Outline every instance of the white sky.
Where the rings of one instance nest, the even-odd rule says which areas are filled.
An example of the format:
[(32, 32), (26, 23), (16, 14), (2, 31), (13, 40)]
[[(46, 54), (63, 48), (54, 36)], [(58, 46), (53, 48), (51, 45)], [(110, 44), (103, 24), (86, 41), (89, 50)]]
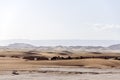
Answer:
[(30, 39), (39, 40), (58, 39), (68, 39), (97, 40), (120, 40), (120, 36), (119, 38), (120, 32), (120, 0), (0, 0), (0, 40), (15, 39)]

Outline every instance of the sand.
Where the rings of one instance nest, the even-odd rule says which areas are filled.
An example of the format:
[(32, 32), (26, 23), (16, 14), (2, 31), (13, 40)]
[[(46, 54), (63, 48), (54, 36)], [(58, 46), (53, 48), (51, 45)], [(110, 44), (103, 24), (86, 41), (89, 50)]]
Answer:
[[(120, 60), (108, 59), (93, 58), (87, 59), (80, 59), (62, 60), (44, 60), (36, 61), (26, 60), (21, 58), (17, 58), (9, 57), (15, 55), (23, 56), (25, 55), (24, 51), (2, 51), (1, 53), (0, 51), (0, 55), (4, 55), (3, 54), (7, 57), (0, 57), (0, 80), (120, 80)], [(109, 55), (108, 53), (102, 54), (84, 53), (83, 52), (80, 54), (78, 53), (77, 55), (76, 53), (64, 55), (58, 54), (57, 52), (55, 53), (49, 53), (45, 52), (39, 53), (39, 51), (37, 55), (42, 56), (50, 57), (57, 56), (65, 56), (63, 57), (70, 56), (74, 57), (81, 56), (119, 56), (120, 54), (110, 53)], [(18, 75), (12, 74), (13, 71), (17, 71)]]
[(40, 68), (39, 70), (31, 72), (22, 72), (18, 71), (19, 75), (16, 75), (10, 74), (10, 70), (6, 75), (0, 75), (0, 80), (119, 80), (120, 78), (120, 69), (95, 69), (91, 68), (93, 69), (87, 68), (73, 68), (75, 67), (69, 68), (71, 67), (67, 68), (67, 67), (65, 68)]

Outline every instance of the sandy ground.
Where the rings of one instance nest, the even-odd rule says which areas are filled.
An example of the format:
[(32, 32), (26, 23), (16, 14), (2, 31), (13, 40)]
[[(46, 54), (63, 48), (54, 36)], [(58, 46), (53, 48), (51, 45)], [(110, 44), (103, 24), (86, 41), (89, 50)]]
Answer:
[(71, 67), (73, 68), (69, 68), (65, 67), (67, 68), (41, 68), (36, 71), (29, 72), (27, 71), (24, 72), (18, 71), (19, 75), (15, 75), (11, 74), (11, 71), (5, 73), (8, 73), (5, 75), (0, 75), (0, 80), (120, 80), (120, 69), (96, 69), (90, 68), (92, 69), (88, 68), (77, 68)]
[(68, 66), (73, 66), (80, 67), (95, 68), (101, 68), (99, 69), (103, 68), (101, 69), (106, 68), (120, 68), (120, 60), (114, 60), (98, 59), (87, 59), (71, 60), (62, 60), (48, 61), (49, 60), (41, 61), (26, 61), (22, 59), (8, 58), (0, 58), (0, 72), (3, 70), (26, 70), (37, 69), (44, 66), (65, 66), (63, 67)]
[[(11, 58), (10, 56), (14, 55), (18, 55), (21, 56), (25, 55), (25, 53), (20, 51), (21, 52), (15, 51), (2, 51), (0, 54), (3, 55), (3, 54), (7, 57), (0, 57), (0, 80), (120, 80), (120, 60), (108, 59), (88, 59), (81, 59), (63, 60), (56, 60), (50, 61), (52, 60), (38, 61), (27, 61), (23, 59), (19, 58)], [(111, 54), (113, 53), (107, 54), (109, 53), (101, 54), (82, 53), (80, 54), (76, 54), (62, 55), (64, 56), (120, 56), (120, 54)], [(39, 53), (36, 55), (40, 55), (49, 57), (58, 56), (63, 56), (61, 55), (56, 53), (51, 53), (53, 54), (47, 53)], [(17, 70), (18, 75), (12, 74), (13, 71)]]

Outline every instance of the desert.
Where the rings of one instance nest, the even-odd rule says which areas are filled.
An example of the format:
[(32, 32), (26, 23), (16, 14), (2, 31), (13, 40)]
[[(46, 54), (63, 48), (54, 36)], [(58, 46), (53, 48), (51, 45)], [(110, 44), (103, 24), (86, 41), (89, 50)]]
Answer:
[(0, 80), (120, 80), (120, 0), (0, 0)]
[[(105, 50), (97, 51), (89, 50), (83, 51), (76, 49), (73, 48), (72, 50), (67, 48), (68, 49), (55, 48), (47, 49), (43, 47), (42, 49), (35, 48), (31, 49), (32, 48), (23, 49), (19, 48), (19, 49), (20, 50), (16, 49), (18, 45), (14, 48), (5, 48), (5, 47), (0, 50), (0, 79), (3, 80), (12, 80), (37, 80), (35, 79), (44, 80), (42, 79), (46, 80), (50, 79), (51, 80), (102, 80), (119, 80), (120, 68), (120, 57), (119, 50)], [(15, 43), (14, 46), (16, 45)]]

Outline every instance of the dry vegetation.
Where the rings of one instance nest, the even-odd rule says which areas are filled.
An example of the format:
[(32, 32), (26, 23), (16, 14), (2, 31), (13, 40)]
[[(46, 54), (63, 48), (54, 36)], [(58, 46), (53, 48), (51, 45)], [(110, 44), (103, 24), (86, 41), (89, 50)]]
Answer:
[[(109, 56), (118, 57), (119, 59), (120, 54), (114, 53), (107, 53), (91, 52), (82, 52), (77, 53), (71, 52), (71, 53), (66, 51), (66, 52), (61, 51), (57, 52), (58, 51), (54, 52), (48, 52), (32, 51), (0, 51), (0, 69), (1, 71), (6, 70), (29, 70), (34, 69), (32, 70), (42, 67), (49, 67), (53, 66), (55, 67), (64, 66), (62, 67), (69, 66), (83, 67), (98, 68), (120, 68), (120, 60), (116, 60), (113, 58), (108, 59), (96, 58), (90, 58), (80, 59), (76, 59), (73, 57), (81, 57), (79, 56), (86, 57), (95, 57), (104, 56), (102, 57), (107, 56), (105, 57)], [(63, 58), (65, 58), (69, 56), (72, 57), (74, 59), (61, 60), (63, 59), (59, 60), (40, 60), (34, 61), (36, 60), (31, 60), (23, 59), (24, 56), (37, 56), (42, 57), (51, 58), (55, 56), (65, 57)]]

